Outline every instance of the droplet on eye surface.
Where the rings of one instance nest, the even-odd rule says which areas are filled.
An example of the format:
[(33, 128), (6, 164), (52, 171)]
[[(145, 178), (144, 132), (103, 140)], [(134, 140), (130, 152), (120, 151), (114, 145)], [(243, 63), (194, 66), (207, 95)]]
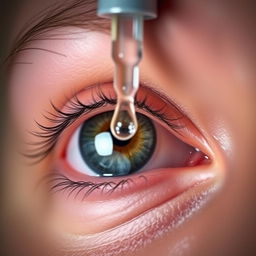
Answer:
[(136, 115), (134, 105), (132, 102), (128, 101), (121, 101), (116, 107), (114, 114), (111, 121), (111, 131), (113, 135), (116, 139), (124, 141), (130, 139), (134, 136), (136, 132), (138, 127)]

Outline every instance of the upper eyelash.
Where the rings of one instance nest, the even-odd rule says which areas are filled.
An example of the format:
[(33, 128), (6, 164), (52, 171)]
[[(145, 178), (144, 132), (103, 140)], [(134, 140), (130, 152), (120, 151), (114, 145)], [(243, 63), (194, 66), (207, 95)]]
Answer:
[[(68, 112), (65, 112), (60, 109), (52, 102), (50, 103), (55, 113), (47, 112), (49, 114), (43, 116), (48, 120), (55, 125), (49, 126), (43, 125), (36, 121), (35, 121), (37, 125), (41, 131), (37, 132), (29, 132), (34, 136), (40, 138), (40, 141), (32, 143), (28, 143), (29, 145), (34, 147), (26, 152), (24, 155), (29, 158), (36, 159), (33, 163), (37, 163), (44, 159), (53, 149), (55, 146), (61, 133), (81, 116), (84, 114), (87, 114), (96, 109), (108, 105), (116, 105), (116, 99), (110, 97), (103, 93), (103, 92), (99, 87), (96, 92), (98, 97), (100, 100), (96, 101), (92, 94), (93, 103), (88, 105), (84, 104), (75, 96), (69, 103), (67, 108)], [(169, 126), (172, 130), (176, 131), (183, 127), (179, 124), (173, 123), (183, 117), (183, 116), (173, 118), (167, 117), (164, 111), (166, 105), (161, 108), (157, 109), (153, 109), (147, 102), (147, 97), (145, 96), (142, 100), (138, 100), (135, 96), (135, 105), (137, 108), (142, 109), (147, 112), (156, 117)], [(165, 97), (166, 104), (172, 104)], [(164, 97), (163, 95), (159, 95), (157, 96)]]

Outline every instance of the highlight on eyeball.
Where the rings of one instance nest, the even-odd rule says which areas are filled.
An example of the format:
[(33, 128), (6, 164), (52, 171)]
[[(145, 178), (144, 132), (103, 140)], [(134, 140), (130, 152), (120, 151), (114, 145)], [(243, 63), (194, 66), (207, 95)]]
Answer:
[(11, 0), (3, 6), (3, 34), (1, 38), (2, 88), (1, 100), (3, 117), (2, 142), (3, 155), (2, 196), (3, 243), (0, 254), (7, 256), (151, 256), (160, 255), (167, 256), (256, 255), (255, 236), (255, 163), (255, 75), (256, 43), (254, 5), (253, 1), (176, 0), (172, 1), (144, 0), (71, 0), (19, 1)]

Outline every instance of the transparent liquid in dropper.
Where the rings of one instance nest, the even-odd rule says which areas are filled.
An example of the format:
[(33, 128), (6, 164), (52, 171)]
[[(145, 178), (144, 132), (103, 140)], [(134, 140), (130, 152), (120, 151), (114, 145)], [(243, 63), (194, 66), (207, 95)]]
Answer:
[(111, 131), (114, 137), (123, 141), (131, 139), (135, 134), (138, 128), (138, 126), (134, 104), (134, 98), (139, 87), (139, 69), (138, 65), (142, 56), (142, 46), (143, 24), (143, 18), (139, 16), (138, 17), (120, 16), (115, 16), (112, 20), (112, 55), (115, 65), (114, 88), (117, 94), (117, 104), (111, 122)]

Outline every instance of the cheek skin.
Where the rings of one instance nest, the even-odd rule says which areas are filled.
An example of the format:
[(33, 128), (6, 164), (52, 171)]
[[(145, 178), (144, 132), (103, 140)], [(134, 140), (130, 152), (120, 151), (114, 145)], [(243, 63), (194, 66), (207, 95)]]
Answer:
[[(255, 27), (255, 17), (250, 15), (250, 11), (244, 13), (243, 1), (235, 1), (232, 5), (225, 1), (179, 1), (174, 12), (162, 16), (162, 25), (154, 28), (150, 25), (150, 37), (157, 38), (157, 42), (153, 41), (152, 45), (148, 45), (149, 49), (157, 48), (164, 49), (162, 53), (158, 50), (158, 55), (150, 54), (151, 60), (158, 63), (155, 67), (159, 76), (159, 80), (163, 86), (176, 81), (179, 86), (173, 92), (174, 98), (183, 98), (187, 104), (184, 109), (196, 124), (198, 124), (205, 136), (216, 143), (217, 147), (214, 151), (219, 151), (223, 158), (226, 182), (211, 206), (198, 216), (187, 226), (171, 234), (156, 242), (138, 255), (180, 255), (181, 251), (185, 255), (243, 255), (245, 250), (250, 250), (247, 245), (255, 243), (251, 240), (255, 237), (255, 209), (252, 205), (255, 200), (255, 173), (255, 142), (255, 79), (255, 53), (256, 37), (248, 21), (252, 21)], [(248, 8), (253, 8), (248, 2)], [(185, 244), (181, 243), (185, 237)], [(221, 160), (217, 157), (218, 163)], [(179, 253), (174, 249), (178, 248)], [(232, 237), (232, 241), (228, 238)]]

